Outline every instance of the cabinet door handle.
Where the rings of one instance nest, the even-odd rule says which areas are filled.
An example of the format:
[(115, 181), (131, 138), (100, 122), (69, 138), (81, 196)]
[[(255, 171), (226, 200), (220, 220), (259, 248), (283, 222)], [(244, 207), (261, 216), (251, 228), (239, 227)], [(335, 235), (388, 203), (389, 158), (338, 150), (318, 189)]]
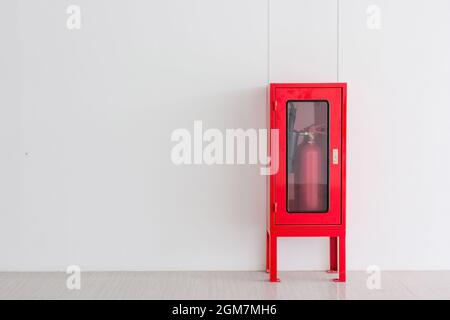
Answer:
[(339, 152), (337, 148), (334, 148), (332, 151), (332, 162), (335, 166), (336, 165), (339, 163)]

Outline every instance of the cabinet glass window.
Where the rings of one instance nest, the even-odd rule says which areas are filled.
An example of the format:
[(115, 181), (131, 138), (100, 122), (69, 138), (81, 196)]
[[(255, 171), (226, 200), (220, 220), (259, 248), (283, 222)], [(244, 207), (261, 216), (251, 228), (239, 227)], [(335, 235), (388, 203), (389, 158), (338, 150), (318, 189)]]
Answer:
[(287, 132), (287, 202), (286, 206), (289, 213), (319, 213), (328, 211), (328, 149), (329, 105), (327, 101), (288, 101), (286, 106)]

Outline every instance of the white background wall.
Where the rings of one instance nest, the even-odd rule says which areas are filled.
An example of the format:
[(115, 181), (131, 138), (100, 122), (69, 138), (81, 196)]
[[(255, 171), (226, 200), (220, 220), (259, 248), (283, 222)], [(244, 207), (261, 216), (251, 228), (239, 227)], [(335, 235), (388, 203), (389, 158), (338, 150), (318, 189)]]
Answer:
[[(449, 269), (450, 217), (449, 191), (450, 133), (450, 2), (446, 0), (339, 0), (243, 0), (95, 1), (7, 0), (0, 2), (0, 270), (60, 270), (71, 264), (94, 270), (263, 270), (265, 238), (265, 178), (259, 175), (259, 166), (175, 166), (170, 162), (171, 132), (181, 126), (192, 130), (194, 120), (203, 120), (205, 128), (264, 128), (265, 122), (266, 85), (270, 82), (298, 82), (345, 81), (349, 82), (348, 133), (348, 269), (364, 269), (373, 263), (384, 269)], [(326, 239), (280, 239), (279, 257), (280, 269), (323, 269), (327, 266), (328, 243)], [(67, 5), (76, 4), (82, 8), (82, 30), (66, 30)], [(381, 8), (381, 30), (368, 30), (366, 8), (373, 3)]]

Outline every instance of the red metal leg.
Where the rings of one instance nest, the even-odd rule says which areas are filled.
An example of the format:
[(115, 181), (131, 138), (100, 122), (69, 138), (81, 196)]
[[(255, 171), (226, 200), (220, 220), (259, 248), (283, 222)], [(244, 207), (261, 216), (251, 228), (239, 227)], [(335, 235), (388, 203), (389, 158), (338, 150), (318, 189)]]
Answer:
[(346, 280), (346, 238), (345, 236), (341, 236), (340, 238), (339, 236), (339, 281), (341, 282), (345, 282)]
[(338, 269), (338, 250), (337, 246), (338, 244), (337, 237), (330, 237), (330, 269), (327, 271), (330, 273), (336, 273)]
[(266, 272), (269, 273), (269, 234), (267, 230), (266, 233)]
[(277, 277), (277, 237), (273, 235), (269, 235), (269, 246), (270, 244), (269, 253), (270, 257), (268, 258), (270, 259), (269, 264), (270, 282), (278, 282), (279, 280)]
[(340, 236), (339, 239), (339, 278), (334, 281), (341, 282), (345, 282), (346, 280), (346, 251), (345, 236)]

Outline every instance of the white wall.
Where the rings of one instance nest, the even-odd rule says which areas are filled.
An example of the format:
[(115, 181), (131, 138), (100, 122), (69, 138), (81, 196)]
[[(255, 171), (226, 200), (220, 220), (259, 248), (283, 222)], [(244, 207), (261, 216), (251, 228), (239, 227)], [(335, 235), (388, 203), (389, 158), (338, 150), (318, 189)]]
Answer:
[[(450, 63), (450, 2), (444, 0), (346, 1), (341, 0), (340, 73), (343, 81), (349, 81), (348, 146), (348, 165), (349, 262), (352, 268), (362, 268), (369, 263), (377, 264), (386, 269), (450, 269), (450, 234), (447, 229), (450, 224), (449, 182), (450, 178)], [(362, 13), (371, 3), (377, 3), (382, 11), (381, 31), (358, 27), (365, 23)]]
[[(450, 3), (446, 0), (385, 1), (339, 0), (302, 0), (245, 0), (95, 1), (7, 0), (0, 3), (0, 144), (0, 270), (62, 270), (69, 264), (79, 264), (83, 269), (110, 270), (252, 270), (264, 268), (265, 179), (259, 175), (259, 166), (174, 166), (170, 160), (170, 133), (178, 127), (192, 128), (193, 120), (202, 120), (207, 128), (264, 128), (267, 82), (296, 82), (349, 81), (348, 145), (348, 268), (361, 270), (374, 263), (385, 269), (450, 269), (449, 233), (450, 207), (446, 199), (450, 175), (446, 165), (450, 159), (449, 122), (450, 46), (447, 40), (450, 28)], [(279, 252), (280, 269), (321, 269), (327, 267), (327, 239), (281, 239)], [(66, 30), (67, 5), (78, 4), (82, 10), (82, 30)], [(368, 4), (381, 6), (382, 30), (370, 30), (366, 26)]]

